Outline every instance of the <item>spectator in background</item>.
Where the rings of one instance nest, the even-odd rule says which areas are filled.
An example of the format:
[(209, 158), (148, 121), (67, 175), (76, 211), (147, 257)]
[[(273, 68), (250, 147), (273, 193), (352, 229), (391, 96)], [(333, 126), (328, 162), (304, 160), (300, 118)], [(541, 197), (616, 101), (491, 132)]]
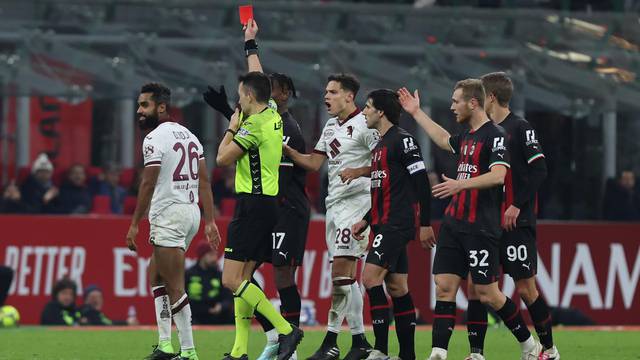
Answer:
[(127, 195), (127, 190), (119, 185), (121, 169), (119, 165), (115, 163), (108, 163), (103, 169), (103, 173), (100, 177), (95, 185), (95, 189), (93, 195), (109, 196), (111, 201), (111, 212), (115, 214), (122, 214), (123, 210), (124, 200)]
[(233, 323), (233, 298), (231, 292), (222, 286), (221, 278), (222, 274), (219, 269), (218, 264), (218, 257), (216, 251), (206, 242), (202, 242), (196, 247), (196, 251), (198, 259), (197, 263), (187, 270), (185, 274), (186, 281), (185, 282), (190, 304), (192, 309), (192, 318), (194, 324), (229, 324)]
[(80, 312), (76, 310), (75, 301), (77, 293), (77, 287), (75, 283), (68, 278), (63, 278), (54, 285), (52, 292), (52, 299), (44, 308), (41, 315), (41, 325), (65, 325), (70, 326), (77, 325), (80, 318)]
[(53, 165), (45, 153), (41, 153), (34, 162), (31, 169), (31, 174), (24, 183), (21, 190), (22, 200), (26, 208), (26, 212), (37, 214), (48, 214), (57, 212), (57, 203), (59, 192), (58, 188), (53, 185), (52, 181), (53, 169)]
[(99, 326), (112, 325), (113, 323), (102, 311), (102, 309), (104, 302), (102, 291), (97, 285), (90, 285), (84, 289), (84, 303), (80, 309), (81, 316), (80, 321), (80, 325), (94, 325)]
[(20, 190), (13, 179), (5, 189), (3, 193), (2, 199), (0, 199), (0, 213), (23, 213), (27, 211), (27, 209), (21, 198), (21, 194)]
[(85, 288), (83, 293), (84, 299), (84, 303), (80, 309), (80, 324), (83, 325), (104, 326), (113, 325), (138, 325), (139, 323), (136, 317), (129, 317), (126, 321), (109, 319), (102, 311), (104, 303), (104, 300), (102, 291), (97, 285), (90, 285)]
[(90, 211), (92, 202), (90, 193), (86, 185), (86, 175), (85, 168), (81, 165), (77, 164), (68, 169), (68, 176), (61, 188), (59, 199), (60, 212), (66, 214), (84, 214)]
[(607, 182), (603, 204), (603, 211), (604, 219), (614, 221), (636, 221), (640, 220), (640, 193), (636, 187), (635, 174), (630, 170), (623, 170), (620, 174), (618, 179), (611, 179)]
[(132, 182), (128, 190), (128, 195), (137, 197), (139, 188), (140, 182), (142, 178), (142, 173), (144, 169), (143, 167), (136, 169), (135, 173), (134, 174)]
[(226, 167), (221, 169), (221, 173), (220, 177), (212, 184), (212, 191), (214, 195), (214, 203), (216, 214), (220, 214), (222, 203), (224, 199), (235, 198), (235, 167)]

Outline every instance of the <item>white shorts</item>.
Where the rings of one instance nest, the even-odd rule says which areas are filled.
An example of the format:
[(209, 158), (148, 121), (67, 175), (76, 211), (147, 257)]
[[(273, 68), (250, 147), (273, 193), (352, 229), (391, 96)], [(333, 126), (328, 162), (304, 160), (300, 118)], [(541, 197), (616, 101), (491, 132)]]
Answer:
[(175, 248), (181, 248), (186, 251), (199, 228), (200, 224), (200, 210), (198, 206), (193, 204), (171, 204), (164, 209), (161, 213), (154, 218), (150, 220), (150, 233), (149, 242), (155, 246)]
[(370, 228), (366, 229), (363, 234), (366, 237), (360, 241), (354, 239), (351, 233), (351, 229), (352, 225), (360, 221), (371, 207), (371, 203), (370, 194), (364, 196), (355, 196), (347, 198), (343, 200), (338, 200), (327, 209), (325, 218), (326, 222), (326, 240), (329, 253), (329, 259), (333, 261), (333, 257), (350, 256), (348, 257), (363, 257), (367, 250)]

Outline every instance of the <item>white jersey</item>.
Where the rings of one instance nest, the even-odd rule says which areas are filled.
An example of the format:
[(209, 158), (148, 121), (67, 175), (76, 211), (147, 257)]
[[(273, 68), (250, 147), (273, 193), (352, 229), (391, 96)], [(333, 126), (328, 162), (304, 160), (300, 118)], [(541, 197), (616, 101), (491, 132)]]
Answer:
[(336, 117), (329, 119), (325, 125), (321, 136), (313, 151), (324, 154), (328, 157), (328, 174), (329, 178), (328, 193), (326, 200), (326, 207), (330, 206), (337, 201), (351, 196), (364, 195), (368, 196), (370, 189), (370, 179), (362, 177), (354, 180), (349, 184), (343, 183), (339, 175), (341, 171), (347, 168), (359, 168), (371, 165), (371, 152), (375, 147), (379, 139), (379, 134), (377, 130), (367, 128), (365, 116), (361, 112), (342, 123)]
[(153, 219), (157, 216), (168, 206), (172, 204), (193, 204), (197, 206), (199, 199), (198, 191), (199, 183), (199, 160), (204, 158), (202, 145), (195, 135), (182, 125), (174, 122), (163, 122), (145, 137), (143, 144), (144, 166), (161, 166), (160, 171), (151, 201), (149, 219)]

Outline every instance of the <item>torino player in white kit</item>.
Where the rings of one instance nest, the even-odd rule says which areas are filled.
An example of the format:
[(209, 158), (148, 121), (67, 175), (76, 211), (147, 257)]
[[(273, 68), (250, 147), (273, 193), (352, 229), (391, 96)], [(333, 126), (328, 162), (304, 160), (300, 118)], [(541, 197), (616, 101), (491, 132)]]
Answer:
[[(317, 171), (328, 158), (329, 195), (326, 199), (326, 239), (332, 266), (333, 291), (331, 308), (329, 312), (328, 331), (320, 347), (309, 359), (314, 360), (331, 360), (340, 359), (336, 339), (345, 316), (351, 329), (352, 337), (352, 348), (346, 356), (345, 360), (357, 360), (366, 358), (371, 347), (364, 336), (363, 315), (363, 296), (359, 285), (356, 281), (356, 261), (366, 253), (366, 242), (360, 242), (354, 239), (351, 233), (351, 222), (361, 220), (370, 207), (370, 182), (369, 177), (371, 160), (371, 151), (377, 144), (379, 137), (377, 130), (367, 128), (365, 117), (355, 105), (355, 98), (360, 84), (353, 75), (343, 74), (329, 76), (325, 94), (325, 101), (329, 114), (334, 116), (327, 121), (322, 134), (312, 154), (302, 154), (288, 146), (284, 148), (286, 154), (298, 165), (308, 170)], [(368, 236), (368, 228), (363, 236)]]
[[(136, 207), (127, 236), (127, 245), (132, 251), (137, 249), (135, 240), (138, 232), (138, 225), (149, 207), (150, 236), (148, 241), (154, 246), (148, 270), (154, 297), (155, 310), (159, 334), (159, 343), (145, 359), (197, 360), (191, 325), (191, 311), (184, 284), (185, 272), (184, 255), (200, 224), (200, 212), (198, 201), (202, 202), (205, 224), (205, 237), (215, 249), (219, 245), (220, 238), (213, 216), (213, 199), (201, 143), (188, 129), (172, 120), (168, 113), (171, 91), (161, 84), (152, 83), (142, 86), (138, 100), (138, 123), (143, 130), (150, 130), (143, 143), (144, 167)], [(174, 354), (171, 342), (171, 321), (172, 317), (177, 327), (181, 350), (179, 354)]]

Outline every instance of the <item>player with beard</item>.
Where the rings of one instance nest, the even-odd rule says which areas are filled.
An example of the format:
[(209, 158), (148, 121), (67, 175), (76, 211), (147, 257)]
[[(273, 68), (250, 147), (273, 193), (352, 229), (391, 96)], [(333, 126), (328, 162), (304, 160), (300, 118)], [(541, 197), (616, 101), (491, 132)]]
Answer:
[[(311, 154), (306, 154), (284, 145), (285, 154), (296, 164), (309, 171), (317, 171), (328, 158), (329, 193), (326, 199), (326, 240), (332, 267), (332, 278), (333, 286), (332, 301), (328, 316), (328, 331), (319, 349), (308, 360), (334, 360), (339, 358), (340, 351), (337, 345), (337, 337), (345, 317), (352, 333), (352, 347), (344, 359), (355, 360), (366, 358), (371, 347), (364, 334), (363, 313), (363, 295), (356, 279), (357, 260), (365, 255), (366, 243), (354, 239), (351, 232), (351, 225), (362, 219), (371, 205), (370, 190), (370, 180), (362, 177), (370, 175), (371, 151), (376, 146), (379, 136), (376, 130), (367, 128), (366, 120), (355, 104), (355, 98), (360, 85), (354, 75), (342, 74), (329, 75), (325, 93), (325, 101), (328, 112), (332, 116), (325, 125), (320, 138)], [(369, 228), (364, 231), (363, 236), (368, 237)]]
[[(303, 260), (310, 214), (310, 207), (305, 193), (306, 171), (283, 155), (279, 169), (278, 220), (272, 232), (272, 244), (263, 260), (272, 264), (274, 271), (274, 278), (281, 302), (280, 310), (283, 317), (296, 326), (300, 323), (301, 300), (295, 280), (296, 268), (301, 265)], [(305, 143), (298, 123), (288, 110), (289, 97), (296, 97), (294, 84), (291, 78), (281, 73), (269, 74), (272, 86), (271, 97), (275, 102), (283, 123), (283, 143), (287, 144), (298, 151), (306, 151)], [(245, 29), (245, 48), (249, 71), (263, 72), (258, 53), (256, 38), (259, 25), (251, 18)], [(278, 333), (272, 324), (257, 312), (255, 316), (267, 335), (267, 342), (263, 351), (257, 360), (271, 360), (278, 352)], [(234, 110), (229, 106), (224, 88), (222, 86), (218, 92), (211, 88), (203, 94), (204, 101), (230, 119)], [(296, 358), (295, 352), (291, 359)]]
[(427, 133), (434, 143), (443, 149), (458, 155), (457, 178), (451, 179), (443, 175), (443, 182), (433, 187), (433, 195), (438, 198), (452, 197), (440, 229), (433, 267), (436, 290), (436, 301), (432, 337), (432, 350), (429, 360), (442, 360), (447, 358), (448, 345), (455, 324), (456, 310), (455, 298), (462, 279), (470, 274), (481, 302), (493, 308), (521, 344), (521, 360), (537, 360), (543, 347), (530, 333), (515, 303), (502, 293), (498, 285), (500, 266), (499, 240), (502, 232), (501, 219), (502, 189), (509, 164), (506, 135), (503, 129), (492, 122), (484, 111), (485, 91), (479, 79), (466, 79), (458, 82), (454, 87), (451, 109), (455, 114), (457, 123), (468, 125), (469, 129), (461, 134), (451, 135), (422, 111), (417, 90), (412, 95), (405, 87), (398, 91), (400, 101), (403, 107)]
[[(171, 91), (159, 83), (150, 83), (142, 86), (138, 99), (138, 122), (142, 130), (150, 131), (143, 141), (144, 168), (138, 194), (137, 205), (126, 237), (127, 247), (135, 252), (139, 223), (149, 208), (150, 235), (149, 242), (154, 246), (148, 269), (148, 273), (154, 297), (156, 319), (159, 333), (159, 341), (150, 355), (144, 359), (197, 360), (191, 325), (191, 310), (185, 288), (185, 253), (199, 228), (201, 215), (198, 203), (200, 199), (203, 207), (205, 238), (216, 249), (221, 239), (213, 215), (213, 200), (202, 146), (196, 136), (183, 126), (173, 121), (169, 114)], [(174, 354), (171, 342), (171, 325), (172, 317), (177, 327), (181, 350), (179, 354)]]
[[(546, 177), (547, 171), (545, 157), (535, 131), (529, 122), (510, 111), (509, 104), (513, 91), (513, 84), (510, 78), (503, 72), (485, 74), (481, 79), (486, 92), (485, 110), (491, 119), (506, 130), (510, 154), (511, 166), (506, 176), (505, 187), (505, 196), (502, 209), (504, 230), (500, 244), (501, 261), (504, 271), (514, 279), (518, 293), (527, 306), (536, 331), (545, 350), (540, 359), (560, 359), (559, 353), (553, 342), (551, 317), (548, 305), (538, 291), (536, 284), (537, 260), (536, 231), (536, 192)], [(472, 281), (468, 281), (469, 306), (467, 310), (468, 318), (467, 326), (471, 352), (467, 360), (483, 360), (484, 339), (487, 328), (487, 310), (480, 302), (474, 288)]]

